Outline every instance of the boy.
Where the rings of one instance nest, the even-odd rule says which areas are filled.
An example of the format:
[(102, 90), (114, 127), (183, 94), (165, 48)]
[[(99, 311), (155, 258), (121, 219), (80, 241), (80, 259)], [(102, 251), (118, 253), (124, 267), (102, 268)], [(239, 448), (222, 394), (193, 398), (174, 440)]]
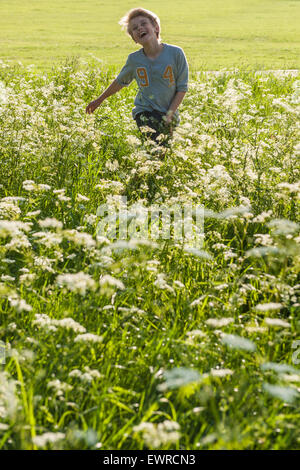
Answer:
[[(125, 27), (128, 33), (136, 43), (140, 44), (142, 48), (128, 56), (127, 62), (116, 78), (100, 97), (88, 105), (86, 109), (87, 114), (93, 113), (98, 106), (107, 98), (130, 84), (132, 80), (136, 78), (139, 90), (134, 102), (135, 106), (132, 112), (132, 116), (136, 121), (139, 128), (147, 125), (148, 131), (147, 136), (159, 143), (159, 135), (164, 134), (171, 137), (173, 126), (179, 124), (179, 115), (177, 109), (183, 99), (188, 88), (188, 65), (184, 54), (181, 48), (160, 42), (160, 20), (153, 12), (140, 8), (136, 8), (129, 11), (118, 23)], [(150, 127), (152, 131), (148, 132)]]

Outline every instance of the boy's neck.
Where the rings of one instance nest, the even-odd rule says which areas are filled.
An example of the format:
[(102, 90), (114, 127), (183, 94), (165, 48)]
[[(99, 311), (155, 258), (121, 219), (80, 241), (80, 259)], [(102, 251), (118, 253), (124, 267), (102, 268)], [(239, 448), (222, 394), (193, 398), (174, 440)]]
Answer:
[(155, 59), (161, 52), (163, 48), (163, 44), (161, 43), (157, 40), (152, 40), (154, 41), (150, 41), (144, 45), (143, 49), (146, 56), (152, 59)]

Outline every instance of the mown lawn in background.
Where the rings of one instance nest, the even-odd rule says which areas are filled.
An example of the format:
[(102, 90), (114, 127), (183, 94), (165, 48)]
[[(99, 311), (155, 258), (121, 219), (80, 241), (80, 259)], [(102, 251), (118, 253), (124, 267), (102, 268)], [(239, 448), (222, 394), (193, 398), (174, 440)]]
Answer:
[(213, 0), (159, 1), (134, 2), (125, 0), (108, 2), (92, 0), (52, 0), (0, 0), (0, 59), (5, 60), (21, 61), (26, 64), (34, 64), (40, 69), (50, 69), (53, 64), (61, 63), (67, 57), (75, 55), (84, 58), (94, 55), (108, 65), (122, 66), (128, 54), (136, 49), (136, 44), (123, 32), (118, 24), (120, 18), (128, 9), (140, 5), (157, 13), (161, 19), (163, 41), (180, 45), (185, 50), (192, 69), (215, 70), (222, 68), (240, 66), (258, 69), (278, 69), (299, 68), (300, 47), (300, 34), (298, 26), (298, 20), (300, 16), (300, 0)]

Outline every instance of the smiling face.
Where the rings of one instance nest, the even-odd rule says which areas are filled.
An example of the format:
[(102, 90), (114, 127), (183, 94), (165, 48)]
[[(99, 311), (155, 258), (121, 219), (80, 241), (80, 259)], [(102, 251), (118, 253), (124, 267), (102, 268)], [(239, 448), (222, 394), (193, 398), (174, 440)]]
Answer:
[(129, 31), (134, 41), (142, 45), (154, 39), (158, 41), (159, 33), (159, 27), (148, 18), (140, 15), (141, 16), (137, 16), (130, 20), (129, 25)]

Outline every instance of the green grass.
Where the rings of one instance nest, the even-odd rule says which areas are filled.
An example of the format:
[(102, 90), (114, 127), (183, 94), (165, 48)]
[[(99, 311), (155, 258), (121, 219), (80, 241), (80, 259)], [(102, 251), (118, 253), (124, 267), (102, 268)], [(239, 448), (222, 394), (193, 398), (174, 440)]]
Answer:
[[(297, 114), (299, 83), (294, 76), (237, 71), (215, 75), (200, 74), (190, 85), (190, 89), (181, 107), (181, 123), (163, 160), (151, 144), (143, 144), (130, 114), (136, 88), (130, 86), (103, 103), (93, 116), (84, 115), (85, 106), (113, 77), (95, 62), (82, 69), (75, 62), (53, 70), (52, 74), (35, 74), (23, 68), (0, 66), (0, 339), (5, 345), (6, 360), (0, 366), (0, 449), (159, 449), (300, 449), (299, 418), (299, 389), (300, 373), (295, 342), (299, 341), (299, 134)], [(189, 251), (184, 244), (161, 240), (120, 244), (96, 237), (98, 205), (126, 194), (129, 207), (137, 201), (150, 208), (152, 204), (185, 204), (205, 206), (205, 251)], [(83, 332), (98, 335), (78, 340)], [(66, 276), (78, 274), (81, 284)]]
[[(184, 2), (177, 0), (163, 2), (155, 0), (146, 2), (142, 6), (156, 12), (161, 19), (163, 41), (179, 45), (184, 49), (193, 70), (217, 70), (224, 68), (244, 66), (253, 69), (288, 69), (299, 68), (300, 50), (299, 46), (300, 38), (299, 26), (300, 4), (299, 0), (210, 0), (188, 0)], [(118, 69), (123, 65), (127, 55), (137, 47), (132, 40), (120, 29), (118, 22), (127, 10), (134, 6), (131, 2), (123, 0), (119, 2), (60, 0), (0, 0), (0, 57), (5, 60), (21, 61), (27, 64), (34, 64), (40, 69), (50, 69), (52, 65), (62, 62), (66, 57), (77, 56), (86, 59), (92, 54), (102, 61), (105, 66), (114, 64)]]

